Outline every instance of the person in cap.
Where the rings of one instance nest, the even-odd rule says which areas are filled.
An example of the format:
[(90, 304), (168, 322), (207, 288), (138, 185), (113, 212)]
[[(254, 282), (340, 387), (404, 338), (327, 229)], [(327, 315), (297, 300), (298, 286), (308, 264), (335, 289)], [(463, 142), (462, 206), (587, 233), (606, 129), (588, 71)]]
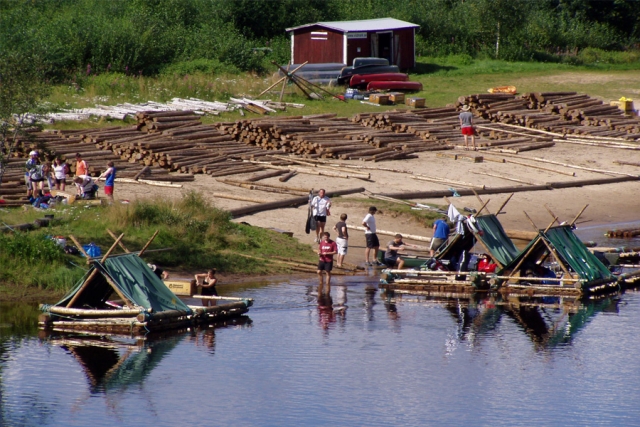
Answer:
[(36, 171), (40, 163), (39, 159), (39, 155), (37, 151), (31, 151), (29, 154), (29, 158), (25, 164), (25, 184), (27, 188), (27, 196), (31, 197), (33, 193), (33, 185), (31, 181), (31, 174)]
[(462, 108), (462, 111), (459, 116), (461, 131), (464, 138), (465, 150), (469, 150), (468, 138), (470, 135), (472, 144), (472, 148), (475, 152), (476, 148), (475, 139), (475, 129), (473, 125), (473, 115), (470, 111), (470, 106), (465, 104)]

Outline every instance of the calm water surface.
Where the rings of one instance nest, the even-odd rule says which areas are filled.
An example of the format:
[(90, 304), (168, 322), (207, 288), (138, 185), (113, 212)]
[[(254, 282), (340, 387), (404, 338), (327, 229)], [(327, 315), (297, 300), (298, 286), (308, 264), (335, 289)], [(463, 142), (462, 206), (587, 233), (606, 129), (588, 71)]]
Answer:
[(245, 320), (229, 326), (180, 333), (161, 339), (81, 339), (69, 336), (39, 336), (33, 326), (37, 313), (32, 306), (0, 305), (0, 426), (181, 426), (188, 425), (279, 426), (518, 425), (583, 425), (640, 426), (640, 293), (632, 292), (585, 304), (549, 299), (542, 308), (496, 300), (438, 299), (410, 296), (391, 298), (377, 290), (376, 277), (337, 278), (331, 290), (331, 300), (318, 300), (315, 280), (219, 287), (224, 295), (253, 297), (256, 301)]

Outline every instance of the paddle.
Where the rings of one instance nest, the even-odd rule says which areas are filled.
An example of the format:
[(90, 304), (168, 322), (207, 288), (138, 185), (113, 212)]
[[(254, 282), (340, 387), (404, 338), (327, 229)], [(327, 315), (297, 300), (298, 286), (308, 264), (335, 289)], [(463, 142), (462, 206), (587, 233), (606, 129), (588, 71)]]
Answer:
[[(312, 213), (311, 202), (313, 195), (312, 191), (310, 191), (309, 194), (308, 215), (307, 222), (306, 220), (305, 233), (310, 235), (311, 227)], [(315, 230), (315, 226), (313, 229)]]

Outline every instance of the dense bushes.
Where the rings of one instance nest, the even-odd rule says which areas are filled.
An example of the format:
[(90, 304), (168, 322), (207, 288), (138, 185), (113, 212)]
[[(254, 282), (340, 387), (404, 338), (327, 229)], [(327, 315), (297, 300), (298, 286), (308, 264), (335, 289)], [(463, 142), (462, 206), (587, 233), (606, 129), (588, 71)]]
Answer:
[[(188, 0), (0, 0), (0, 51), (15, 50), (26, 56), (37, 55), (46, 66), (48, 77), (60, 81), (76, 76), (112, 71), (129, 75), (165, 73), (190, 74), (195, 70), (211, 73), (246, 71), (263, 71), (270, 68), (269, 60), (284, 62), (289, 59), (289, 43), (285, 28), (316, 21), (349, 20), (390, 16), (420, 25), (417, 47), (419, 55), (432, 56), (466, 54), (476, 57), (496, 57), (509, 60), (530, 60), (549, 54), (557, 57), (568, 53), (572, 56), (581, 49), (624, 50), (638, 43), (640, 35), (640, 2), (631, 0), (608, 2), (589, 0), (471, 0), (462, 1), (442, 0)], [(266, 47), (271, 50), (254, 50)]]

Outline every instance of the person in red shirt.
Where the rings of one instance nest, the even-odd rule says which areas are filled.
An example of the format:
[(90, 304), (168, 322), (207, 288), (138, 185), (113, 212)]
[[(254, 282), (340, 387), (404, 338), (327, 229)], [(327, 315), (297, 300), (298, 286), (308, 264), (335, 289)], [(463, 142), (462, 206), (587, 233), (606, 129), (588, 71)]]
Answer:
[(490, 273), (494, 273), (497, 267), (497, 264), (492, 261), (490, 257), (486, 254), (483, 254), (479, 256), (479, 260), (477, 266), (477, 271), (481, 272)]
[(337, 244), (330, 239), (330, 233), (324, 232), (321, 236), (321, 240), (317, 252), (319, 256), (319, 260), (317, 273), (319, 280), (319, 293), (321, 293), (323, 284), (323, 271), (326, 275), (327, 293), (330, 293), (330, 287), (331, 273), (333, 265), (333, 255), (337, 254)]

